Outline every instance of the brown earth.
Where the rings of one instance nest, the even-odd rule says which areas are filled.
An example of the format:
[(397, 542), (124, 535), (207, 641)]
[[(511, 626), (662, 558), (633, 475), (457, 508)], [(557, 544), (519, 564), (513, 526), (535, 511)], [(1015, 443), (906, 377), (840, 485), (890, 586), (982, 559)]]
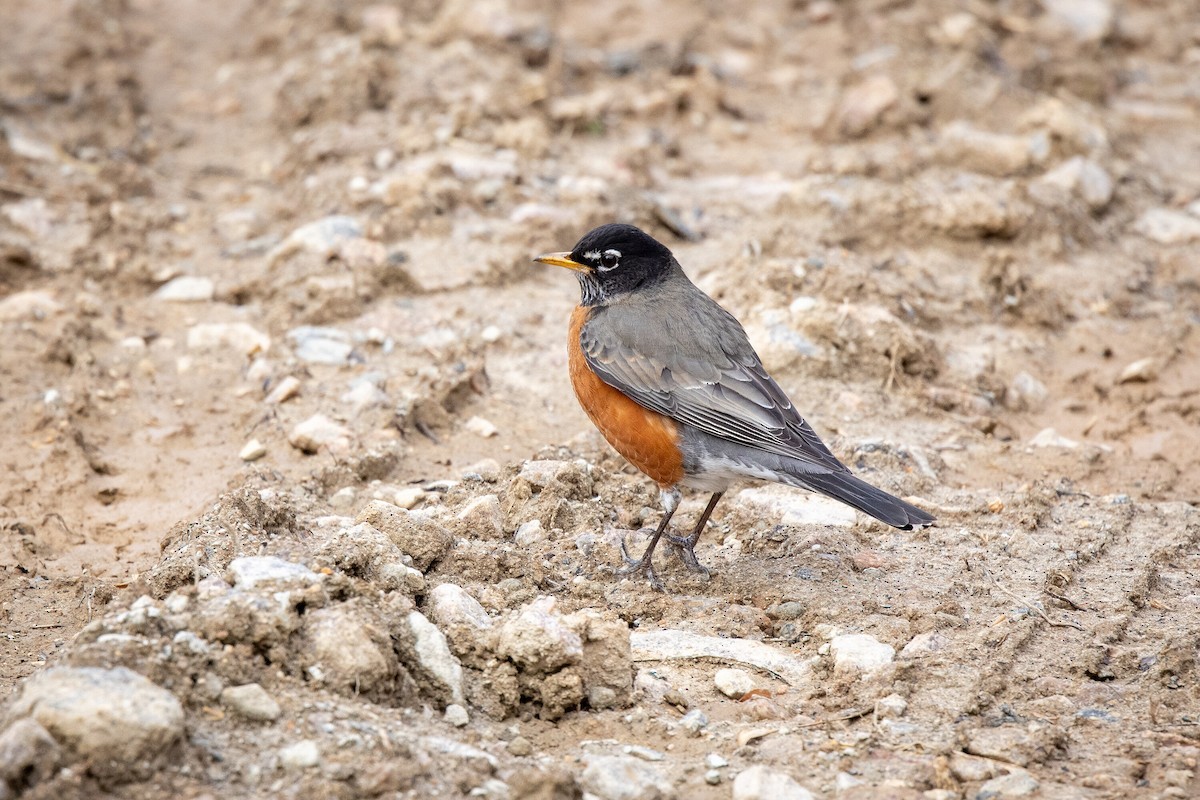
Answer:
[[(815, 663), (814, 681), (799, 688), (756, 674), (768, 700), (737, 703), (716, 693), (709, 661), (644, 663), (632, 709), (490, 719), (473, 704), (467, 729), (361, 698), (324, 698), (334, 719), (406, 725), (486, 750), (500, 760), (480, 773), (429, 774), (378, 785), (398, 796), (465, 795), (491, 775), (517, 796), (551, 796), (550, 775), (612, 745), (648, 745), (678, 797), (728, 797), (731, 776), (755, 763), (785, 772), (816, 793), (852, 797), (974, 797), (985, 780), (1021, 766), (1049, 797), (1192, 796), (1200, 747), (1200, 516), (1200, 19), (1191, 0), (999, 2), (542, 3), (531, 0), (407, 4), (86, 0), (57, 4), (4, 0), (0, 17), (0, 436), (0, 697), (45, 665), (81, 658), (75, 636), (87, 623), (223, 570), (234, 554), (311, 552), (323, 517), (354, 516), (369, 500), (424, 486), (417, 505), (452, 518), (479, 496), (499, 496), (504, 536), (431, 566), (429, 584), (458, 583), (496, 614), (550, 593), (564, 609), (609, 608), (637, 631), (665, 629), (765, 640)], [(655, 521), (656, 493), (600, 441), (570, 396), (562, 338), (577, 290), (569, 276), (528, 263), (609, 219), (638, 223), (670, 246), (694, 280), (742, 320), (769, 368), (837, 454), (864, 477), (939, 514), (936, 528), (900, 533), (860, 517), (854, 524), (779, 523), (795, 493), (730, 495), (697, 553), (715, 572), (705, 583), (662, 554), (668, 596), (615, 576), (617, 532)], [(288, 713), (271, 727), (242, 727), (185, 695), (188, 737), (179, 762), (119, 787), (67, 769), (30, 796), (355, 796), (344, 770), (386, 770), (387, 749), (351, 746), (316, 774), (274, 773), (261, 754), (315, 729), (314, 689), (283, 673), (269, 689)], [(556, 510), (523, 506), (517, 472), (532, 457), (582, 461), (591, 489)], [(899, 651), (916, 638), (934, 647), (862, 677), (834, 670), (822, 645), (839, 632), (869, 634)], [(294, 523), (215, 546), (232, 500), (248, 487), (287, 497)], [(308, 454), (288, 443), (293, 427), (319, 412), (345, 425), (345, 439)], [(675, 709), (647, 687), (661, 679), (711, 718), (702, 737), (683, 736)], [(155, 294), (179, 275), (209, 279), (213, 296), (180, 303)], [(335, 214), (357, 230), (305, 246), (291, 232)], [(303, 325), (335, 328), (332, 364), (305, 356)], [(548, 538), (531, 548), (513, 545), (513, 528), (542, 513)], [(716, 787), (705, 782), (707, 752), (730, 760)], [(890, 720), (875, 704), (895, 693), (908, 705)], [(238, 458), (250, 438), (267, 450), (253, 463)], [(298, 381), (294, 398), (268, 399), (288, 377)], [(514, 730), (532, 744), (532, 755), (512, 755)], [(705, 498), (690, 497), (680, 513), (690, 520)], [(794, 619), (764, 612), (796, 601)]]

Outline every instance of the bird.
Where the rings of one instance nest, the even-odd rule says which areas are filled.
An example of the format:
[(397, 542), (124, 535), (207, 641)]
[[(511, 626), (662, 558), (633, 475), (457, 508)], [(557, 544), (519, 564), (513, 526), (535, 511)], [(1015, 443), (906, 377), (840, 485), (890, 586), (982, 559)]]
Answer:
[[(568, 330), (569, 377), (580, 406), (614, 449), (658, 485), (663, 515), (640, 559), (632, 559), (623, 540), (621, 576), (642, 573), (654, 589), (665, 591), (653, 565), (653, 552), (664, 534), (690, 570), (709, 576), (695, 555), (695, 547), (721, 497), (733, 482), (746, 479), (776, 482), (826, 495), (901, 530), (927, 526), (936, 519), (930, 514), (856, 477), (828, 448), (766, 369), (737, 319), (692, 282), (670, 250), (644, 231), (630, 224), (612, 223), (590, 230), (570, 251), (542, 254), (533, 261), (574, 271), (580, 285), (580, 302), (571, 315)], [(687, 537), (666, 533), (684, 488), (712, 493), (707, 505)]]

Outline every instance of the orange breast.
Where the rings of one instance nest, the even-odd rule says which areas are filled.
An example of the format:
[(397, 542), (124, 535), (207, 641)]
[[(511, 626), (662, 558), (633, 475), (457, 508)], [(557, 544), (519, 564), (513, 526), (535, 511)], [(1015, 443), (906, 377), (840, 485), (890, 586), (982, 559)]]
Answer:
[(578, 306), (572, 314), (568, 337), (569, 369), (574, 391), (583, 409), (611, 445), (632, 464), (664, 488), (674, 487), (683, 476), (683, 466), (676, 423), (669, 418), (641, 406), (616, 389), (603, 382), (588, 366), (580, 345), (580, 332), (590, 313), (588, 307)]

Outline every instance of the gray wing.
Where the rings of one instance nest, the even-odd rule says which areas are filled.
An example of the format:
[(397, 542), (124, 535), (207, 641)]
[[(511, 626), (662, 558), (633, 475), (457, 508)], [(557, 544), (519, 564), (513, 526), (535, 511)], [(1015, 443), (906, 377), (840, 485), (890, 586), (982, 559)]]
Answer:
[(799, 413), (777, 383), (768, 375), (737, 320), (696, 290), (707, 303), (699, 311), (693, 305), (684, 316), (660, 307), (652, 317), (658, 322), (657, 328), (630, 330), (609, 314), (596, 314), (582, 329), (579, 341), (589, 366), (606, 382), (643, 406), (723, 440), (797, 460), (796, 468), (803, 472), (850, 472), (829, 450)]

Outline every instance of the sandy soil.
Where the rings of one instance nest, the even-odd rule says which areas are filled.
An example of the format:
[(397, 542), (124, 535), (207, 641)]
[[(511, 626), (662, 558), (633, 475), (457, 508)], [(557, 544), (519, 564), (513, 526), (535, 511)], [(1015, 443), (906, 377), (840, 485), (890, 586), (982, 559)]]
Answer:
[[(0, 374), (0, 698), (50, 663), (124, 664), (171, 688), (184, 703), (187, 733), (171, 763), (116, 779), (77, 764), (28, 790), (31, 797), (572, 796), (589, 756), (654, 747), (664, 785), (640, 796), (729, 797), (732, 777), (756, 763), (787, 774), (820, 797), (973, 797), (997, 775), (1031, 776), (1044, 797), (1192, 796), (1200, 747), (1200, 516), (1200, 25), (1191, 0), (954, 2), (542, 3), (531, 0), (402, 4), (105, 0), (0, 2)], [(154, 604), (223, 572), (235, 555), (278, 554), (315, 563), (324, 535), (377, 499), (407, 503), (442, 517), (460, 542), (406, 595), (423, 610), (434, 585), (459, 584), (497, 616), (549, 594), (564, 612), (603, 608), (637, 632), (665, 629), (764, 641), (809, 661), (812, 677), (796, 686), (756, 671), (758, 694), (738, 702), (713, 688), (717, 660), (640, 662), (629, 707), (553, 714), (529, 701), (490, 711), (468, 696), (469, 726), (444, 723), (436, 696), (339, 694), (251, 653), (236, 668), (268, 688), (286, 713), (268, 726), (223, 714), (168, 663), (129, 650), (105, 654), (83, 630), (148, 596)], [(862, 476), (939, 514), (936, 528), (902, 533), (786, 492), (730, 494), (697, 553), (715, 572), (705, 583), (664, 555), (665, 596), (613, 575), (620, 532), (656, 521), (656, 493), (593, 432), (568, 387), (563, 335), (578, 292), (569, 275), (529, 264), (533, 254), (568, 248), (595, 223), (633, 221), (669, 244), (694, 280), (741, 318), (769, 368), (836, 452)], [(322, 727), (401, 726), (485, 751), (496, 761), (365, 782), (397, 757), (373, 740), (323, 745), (320, 766), (289, 772), (270, 753)], [(842, 633), (867, 633), (900, 655), (866, 674), (835, 668), (827, 642)], [(583, 475), (568, 493), (540, 492), (519, 475), (529, 459), (566, 461)], [(316, 413), (340, 428), (306, 452), (288, 441)], [(710, 718), (701, 736), (687, 736), (667, 686)], [(474, 527), (481, 496), (500, 503), (494, 538)], [(344, 597), (387, 595), (368, 568)], [(516, 527), (537, 517), (547, 533), (518, 545)], [(238, 512), (245, 491), (288, 500)], [(238, 457), (251, 438), (266, 450), (253, 462)], [(711, 785), (706, 753), (728, 760)], [(679, 514), (691, 520), (706, 498), (690, 497)]]

